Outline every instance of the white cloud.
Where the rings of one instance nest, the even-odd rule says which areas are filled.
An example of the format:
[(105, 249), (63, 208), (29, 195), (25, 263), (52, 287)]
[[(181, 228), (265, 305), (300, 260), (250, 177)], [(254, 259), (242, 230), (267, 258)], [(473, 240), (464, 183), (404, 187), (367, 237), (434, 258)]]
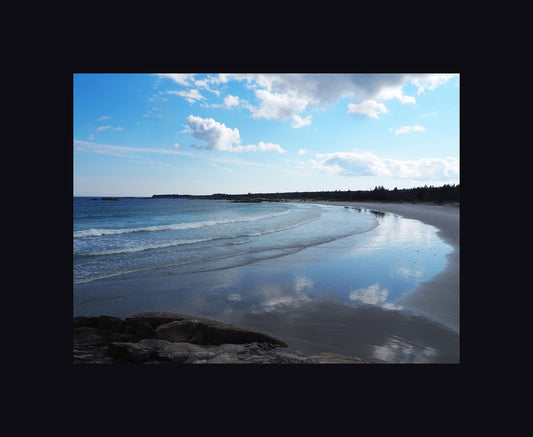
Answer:
[(378, 119), (378, 113), (381, 112), (387, 113), (388, 111), (384, 104), (371, 99), (367, 99), (358, 104), (352, 103), (348, 104), (348, 113), (354, 113), (366, 115)]
[[(292, 120), (292, 127), (297, 128), (309, 125), (311, 121), (310, 116), (303, 118), (301, 114), (305, 109), (324, 109), (336, 103), (342, 98), (353, 99), (348, 105), (348, 112), (361, 114), (376, 118), (381, 113), (388, 112), (384, 102), (391, 99), (398, 99), (402, 104), (415, 103), (415, 97), (404, 94), (404, 88), (409, 82), (418, 87), (418, 94), (445, 84), (454, 74), (235, 74), (209, 75), (202, 79), (194, 79), (194, 74), (160, 74), (159, 77), (167, 77), (182, 85), (200, 87), (219, 94), (216, 90), (209, 88), (231, 80), (244, 81), (247, 88), (253, 89), (258, 103), (254, 106), (249, 104), (245, 106), (249, 109), (253, 118), (264, 118), (285, 121)], [(224, 103), (228, 108), (239, 106), (228, 101)]]
[(410, 82), (417, 86), (419, 94), (427, 89), (432, 90), (444, 84), (455, 75), (451, 74), (282, 74), (240, 74), (238, 75), (228, 75), (230, 79), (247, 81), (249, 87), (255, 89), (256, 96), (260, 102), (260, 107), (255, 109), (253, 113), (256, 118), (262, 117), (283, 120), (288, 120), (308, 108), (318, 108), (323, 109), (337, 102), (344, 97), (356, 99), (348, 105), (348, 111), (376, 117), (379, 112), (387, 112), (384, 101), (392, 99), (397, 99), (404, 104), (417, 102), (413, 96), (405, 95), (403, 89)]
[(101, 121), (112, 118), (109, 116), (102, 116), (98, 118), (98, 121)]
[[(124, 130), (124, 127), (120, 126), (116, 127), (112, 127), (111, 125), (103, 125), (105, 126), (101, 126), (97, 127), (96, 131), (97, 133), (100, 132), (111, 129), (115, 131), (120, 131)], [(89, 138), (87, 139), (91, 140), (94, 139), (94, 134), (91, 134)]]
[(381, 158), (369, 152), (360, 153), (358, 152), (335, 152), (337, 153), (318, 154), (314, 155), (321, 160), (317, 161), (312, 159), (308, 161), (308, 165), (312, 168), (323, 169), (333, 174), (337, 174), (349, 176), (387, 176), (399, 178), (424, 180), (441, 181), (459, 178), (459, 161), (455, 158), (451, 157), (443, 158), (424, 158), (417, 160), (400, 160)]
[(286, 153), (278, 144), (269, 143), (265, 143), (261, 141), (257, 146), (252, 144), (245, 146), (240, 146), (233, 147), (232, 151), (238, 152), (249, 151), (259, 151), (263, 152), (268, 151), (276, 151), (280, 153)]
[(270, 119), (287, 120), (294, 117), (299, 112), (304, 110), (308, 104), (308, 103), (305, 99), (297, 97), (294, 93), (274, 93), (263, 89), (255, 90), (255, 95), (260, 101), (260, 107), (252, 109), (252, 118), (263, 118)]
[(206, 148), (210, 150), (215, 150), (235, 152), (256, 151), (276, 151), (280, 153), (286, 153), (279, 144), (267, 143), (261, 141), (256, 145), (252, 144), (244, 146), (240, 144), (241, 142), (239, 131), (237, 128), (232, 129), (225, 126), (225, 124), (217, 122), (211, 118), (204, 119), (190, 114), (187, 118), (187, 126), (184, 132), (189, 132), (195, 138), (205, 142), (207, 144)]
[(438, 87), (444, 84), (453, 77), (457, 77), (457, 74), (424, 74), (422, 75), (418, 75), (410, 78), (411, 83), (419, 87), (417, 91), (418, 94), (424, 93), (426, 89), (433, 90)]
[(239, 145), (240, 141), (240, 136), (238, 128), (233, 129), (226, 127), (225, 124), (217, 122), (211, 118), (204, 119), (200, 117), (189, 115), (186, 120), (187, 124), (186, 131), (190, 133), (193, 137), (206, 143), (209, 150), (222, 150), (231, 151), (234, 145)]
[(237, 96), (229, 95), (225, 97), (224, 101), (224, 105), (229, 108), (234, 107), (239, 105), (239, 97)]
[(206, 98), (200, 94), (198, 90), (196, 89), (191, 89), (188, 91), (167, 91), (167, 94), (173, 94), (178, 95), (184, 98), (190, 103), (194, 103), (199, 100), (205, 100)]
[(407, 96), (403, 94), (402, 86), (386, 86), (382, 88), (376, 96), (376, 99), (381, 100), (389, 100), (395, 98), (399, 100), (402, 104), (411, 103), (416, 103), (415, 98), (411, 96)]
[[(348, 97), (357, 99), (352, 105), (349, 112), (359, 112), (370, 116), (377, 117), (377, 112), (387, 112), (386, 106), (380, 101), (396, 98), (403, 103), (414, 103), (414, 97), (403, 95), (402, 87), (409, 81), (409, 76), (400, 74), (286, 74), (276, 75), (254, 74), (246, 75), (230, 75), (231, 79), (247, 81), (249, 87), (255, 89), (255, 94), (260, 103), (259, 107), (252, 110), (252, 116), (256, 118), (262, 117), (283, 120), (293, 119), (293, 127), (301, 127), (301, 112), (308, 108), (315, 108), (324, 109), (333, 104), (343, 97)], [(299, 116), (300, 120), (294, 117)]]
[[(409, 134), (413, 132), (420, 132), (425, 131), (424, 127), (420, 125), (412, 125), (408, 126), (403, 126), (394, 130), (393, 134), (405, 134), (405, 133)], [(392, 128), (388, 130), (392, 130)]]
[(284, 151), (279, 144), (267, 143), (265, 143), (261, 141), (258, 146), (258, 150), (263, 151), (276, 151), (280, 153), (285, 153), (285, 149)]
[(221, 83), (225, 83), (228, 81), (227, 74), (209, 75), (202, 79), (194, 79), (197, 74), (169, 73), (165, 73), (163, 74), (157, 74), (158, 77), (172, 79), (176, 83), (183, 86), (195, 86), (199, 88), (202, 88), (217, 95), (218, 96), (220, 94), (218, 90), (211, 88), (211, 84), (215, 86)]
[(189, 80), (193, 78), (194, 74), (169, 73), (165, 73), (163, 74), (156, 74), (160, 77), (165, 77), (171, 79), (175, 82), (181, 85), (188, 86), (190, 85)]
[(310, 125), (311, 123), (312, 116), (310, 115), (304, 118), (298, 115), (294, 115), (292, 118), (293, 122), (291, 126), (294, 128), (299, 128)]
[(297, 155), (304, 155), (308, 152), (310, 151), (307, 149), (299, 149), (297, 153), (299, 154)]

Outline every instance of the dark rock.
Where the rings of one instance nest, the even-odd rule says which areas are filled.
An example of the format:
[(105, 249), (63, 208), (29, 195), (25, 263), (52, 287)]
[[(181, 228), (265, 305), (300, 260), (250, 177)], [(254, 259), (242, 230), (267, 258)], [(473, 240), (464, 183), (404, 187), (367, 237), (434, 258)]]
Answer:
[(104, 315), (98, 317), (97, 325), (96, 327), (100, 330), (108, 330), (112, 332), (116, 332), (119, 333), (124, 331), (124, 322), (122, 319), (115, 317)]
[(147, 361), (154, 353), (152, 349), (139, 343), (117, 342), (109, 344), (107, 351), (107, 355), (119, 362), (124, 362), (141, 363)]
[(137, 342), (141, 340), (141, 337), (131, 333), (111, 333), (110, 335), (105, 338), (110, 342)]
[(90, 344), (99, 344), (103, 343), (103, 337), (95, 328), (89, 327), (74, 327), (73, 330), (73, 344), (77, 345)]
[(154, 329), (163, 324), (178, 320), (191, 319), (192, 317), (175, 313), (163, 312), (146, 312), (126, 317), (126, 323), (130, 322), (141, 321), (147, 322)]
[(231, 325), (219, 323), (214, 323), (206, 326), (204, 331), (205, 341), (209, 344), (213, 344), (218, 345), (226, 343), (240, 344), (258, 342), (264, 342), (274, 344), (283, 347), (288, 347), (288, 345), (282, 341), (262, 333), (242, 329)]
[(225, 323), (214, 320), (173, 313), (159, 312), (149, 312), (127, 317), (125, 322), (129, 325), (144, 322), (148, 323), (157, 333), (157, 338), (166, 339), (174, 339), (170, 341), (188, 341), (199, 344), (211, 344), (218, 345), (226, 343), (233, 343), (238, 344), (256, 342), (265, 342), (285, 347), (289, 347), (283, 341), (262, 333), (244, 329)]
[(213, 364), (218, 363), (269, 364), (340, 363), (364, 363), (368, 361), (332, 353), (306, 354), (291, 350), (283, 341), (262, 333), (244, 329), (222, 322), (180, 314), (161, 312), (152, 312), (129, 316), (124, 320), (110, 316), (88, 317), (81, 316), (74, 318), (73, 341), (74, 363), (89, 364), (118, 363), (154, 363)]
[(112, 358), (106, 355), (107, 346), (96, 347), (92, 345), (74, 345), (73, 352), (73, 364), (110, 364), (114, 362)]
[(133, 334), (141, 338), (155, 338), (156, 334), (154, 328), (146, 320), (140, 319), (126, 319), (125, 324), (125, 329), (124, 327), (125, 332), (129, 334)]
[(96, 328), (97, 326), (98, 321), (98, 317), (93, 317), (80, 316), (73, 318), (73, 326), (76, 327), (91, 327)]
[(199, 328), (200, 323), (195, 320), (177, 320), (175, 321), (158, 326), (156, 329), (157, 338), (174, 342), (187, 342), (192, 340), (196, 332)]

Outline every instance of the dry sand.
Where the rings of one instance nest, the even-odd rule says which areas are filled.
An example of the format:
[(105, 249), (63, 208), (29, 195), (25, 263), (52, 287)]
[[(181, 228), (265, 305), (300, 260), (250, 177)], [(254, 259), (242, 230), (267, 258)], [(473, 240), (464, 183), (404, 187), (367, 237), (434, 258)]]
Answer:
[(430, 280), (422, 283), (413, 291), (398, 301), (400, 305), (418, 310), (434, 318), (450, 327), (456, 332), (460, 332), (460, 277), (460, 225), (460, 207), (455, 205), (420, 204), (402, 203), (362, 202), (348, 202), (324, 201), (319, 203), (331, 205), (353, 206), (393, 213), (411, 219), (415, 219), (439, 229), (438, 234), (444, 241), (452, 246), (454, 251), (449, 254), (447, 258), (448, 263), (445, 269)]

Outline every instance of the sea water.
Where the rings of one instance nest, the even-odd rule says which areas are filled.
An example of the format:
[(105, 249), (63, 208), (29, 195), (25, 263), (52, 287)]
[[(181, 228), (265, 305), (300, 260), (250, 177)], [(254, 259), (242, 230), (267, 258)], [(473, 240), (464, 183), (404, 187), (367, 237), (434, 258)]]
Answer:
[(73, 197), (73, 316), (106, 314), (121, 317), (145, 311), (168, 311), (213, 318), (270, 334), (305, 352), (331, 351), (386, 362), (456, 362), (458, 358), (458, 336), (436, 321), (396, 304), (398, 299), (444, 269), (447, 255), (453, 249), (437, 237), (437, 228), (392, 214), (361, 208), (282, 202), (238, 203), (225, 200), (193, 199), (121, 198), (117, 201)]

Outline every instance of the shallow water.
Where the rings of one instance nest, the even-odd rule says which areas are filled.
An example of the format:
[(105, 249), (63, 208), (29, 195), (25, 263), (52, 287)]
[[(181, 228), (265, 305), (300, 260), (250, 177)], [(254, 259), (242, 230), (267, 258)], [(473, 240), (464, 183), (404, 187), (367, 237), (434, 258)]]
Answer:
[[(397, 304), (397, 300), (445, 268), (447, 255), (453, 249), (437, 237), (437, 228), (391, 214), (364, 209), (309, 205), (265, 204), (262, 210), (246, 208), (250, 204), (241, 204), (240, 208), (250, 220), (237, 223), (236, 216), (228, 216), (233, 233), (238, 228), (238, 237), (227, 240), (216, 256), (200, 261), (138, 270), (105, 278), (74, 284), (74, 316), (108, 314), (120, 317), (146, 311), (170, 311), (217, 319), (270, 334), (287, 342), (291, 348), (308, 352), (330, 351), (383, 362), (459, 362), (459, 335), (440, 323)], [(183, 256), (183, 246), (173, 246), (177, 257)], [(204, 232), (188, 237), (199, 239), (212, 237)], [(263, 221), (260, 228), (242, 228), (242, 224), (257, 225)], [(268, 218), (253, 220), (258, 216), (271, 214)], [(168, 226), (167, 222), (148, 226)], [(137, 223), (132, 223), (130, 228), (139, 227)]]

